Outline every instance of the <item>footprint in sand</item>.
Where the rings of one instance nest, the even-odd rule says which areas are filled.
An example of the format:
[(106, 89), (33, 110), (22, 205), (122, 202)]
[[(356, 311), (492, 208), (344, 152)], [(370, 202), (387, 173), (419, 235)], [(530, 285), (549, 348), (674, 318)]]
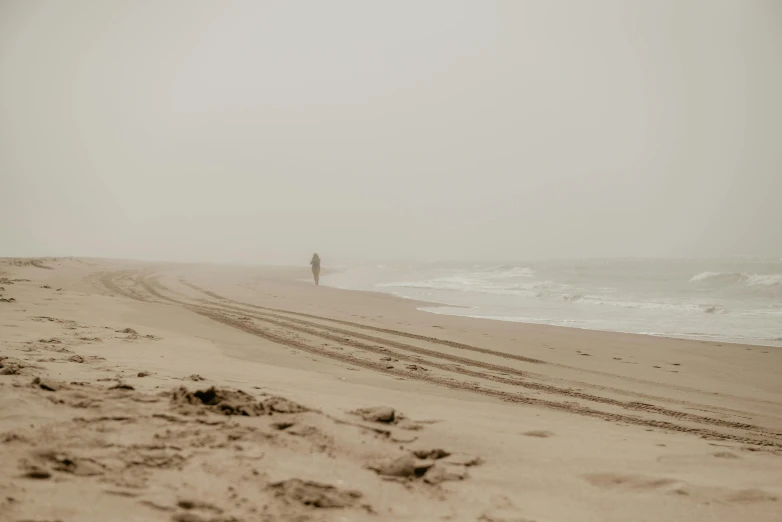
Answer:
[(755, 488), (745, 489), (734, 489), (696, 486), (672, 479), (650, 477), (638, 475), (628, 475), (606, 473), (602, 474), (589, 474), (581, 477), (594, 486), (609, 489), (618, 489), (636, 492), (642, 492), (662, 489), (664, 493), (681, 497), (687, 497), (700, 502), (707, 500), (722, 502), (745, 504), (763, 502), (777, 502), (777, 497), (763, 490)]
[(553, 432), (545, 430), (534, 430), (523, 433), (524, 436), (542, 438), (547, 438), (553, 436), (554, 434)]
[(20, 360), (13, 358), (4, 356), (0, 358), (0, 375), (27, 375), (31, 373), (31, 367)]
[(368, 464), (367, 467), (386, 479), (391, 480), (408, 480), (421, 479), (425, 482), (433, 485), (448, 481), (458, 481), (467, 478), (467, 468), (483, 463), (480, 458), (466, 454), (453, 454), (440, 448), (435, 449), (422, 449), (406, 453), (396, 458), (385, 459)]
[(674, 455), (660, 455), (656, 460), (661, 463), (667, 463), (683, 465), (698, 465), (709, 464), (711, 461), (714, 465), (713, 459), (737, 460), (742, 458), (734, 453), (723, 451), (714, 453), (708, 454), (694, 454), (684, 455), (680, 454)]
[(718, 452), (713, 454), (713, 456), (717, 458), (732, 459), (740, 459), (741, 457), (732, 453), (728, 452)]
[(674, 479), (649, 477), (638, 475), (628, 475), (608, 473), (599, 473), (597, 474), (588, 474), (582, 476), (587, 482), (594, 486), (609, 489), (622, 489), (638, 491), (652, 490), (677, 483)]
[(479, 522), (536, 522), (535, 520), (523, 517), (519, 517), (515, 512), (515, 510), (497, 510), (485, 513), (476, 520)]
[(360, 491), (340, 489), (332, 485), (294, 478), (270, 484), (267, 488), (273, 491), (276, 497), (281, 498), (315, 508), (344, 508), (354, 506), (363, 495)]
[(382, 406), (377, 407), (372, 407), (359, 409), (348, 413), (361, 417), (365, 422), (372, 422), (393, 425), (403, 429), (416, 430), (423, 428), (420, 424), (409, 419), (403, 414), (390, 407)]

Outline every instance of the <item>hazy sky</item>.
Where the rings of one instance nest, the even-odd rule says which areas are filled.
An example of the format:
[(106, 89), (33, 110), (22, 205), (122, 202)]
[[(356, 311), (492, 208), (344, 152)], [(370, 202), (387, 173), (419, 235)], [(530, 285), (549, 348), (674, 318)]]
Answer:
[(240, 262), (308, 260), (314, 250), (325, 259), (388, 258), (511, 260), (546, 257), (782, 255), (782, 1), (760, 0), (316, 1), (0, 1), (0, 256), (69, 255)]

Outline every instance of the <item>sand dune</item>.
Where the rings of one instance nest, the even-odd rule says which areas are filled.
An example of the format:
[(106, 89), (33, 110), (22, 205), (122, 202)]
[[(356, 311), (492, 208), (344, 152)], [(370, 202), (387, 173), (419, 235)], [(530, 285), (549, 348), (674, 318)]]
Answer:
[(414, 303), (378, 294), (343, 291), (300, 283), (308, 269), (227, 267), (63, 258), (0, 261), (0, 508), (1, 520), (145, 520), (188, 521), (271, 520), (412, 520), (528, 521), (587, 520), (779, 520), (782, 513), (782, 352), (773, 348), (697, 342), (430, 315), (416, 310)]

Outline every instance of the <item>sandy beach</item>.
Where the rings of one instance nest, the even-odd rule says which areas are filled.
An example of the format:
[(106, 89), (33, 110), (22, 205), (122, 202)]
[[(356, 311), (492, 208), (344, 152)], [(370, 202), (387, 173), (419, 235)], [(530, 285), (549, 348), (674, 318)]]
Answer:
[(430, 314), (416, 309), (421, 304), (383, 294), (345, 291), (307, 283), (308, 268), (200, 265), (71, 258), (0, 259), (0, 520), (17, 522), (134, 520), (184, 522), (274, 520), (368, 520), (522, 522), (687, 520), (692, 521), (782, 521), (782, 352), (778, 348), (662, 338)]
[(782, 102), (782, 1), (557, 1), (298, 2), (78, 0), (73, 2), (0, 0), (0, 522), (782, 522)]

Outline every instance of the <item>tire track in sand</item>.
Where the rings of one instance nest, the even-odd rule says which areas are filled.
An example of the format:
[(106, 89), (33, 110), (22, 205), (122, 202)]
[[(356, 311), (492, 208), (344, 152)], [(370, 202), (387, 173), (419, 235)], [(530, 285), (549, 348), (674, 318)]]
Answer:
[[(427, 382), (453, 389), (469, 391), (496, 398), (504, 401), (532, 405), (605, 420), (699, 435), (705, 438), (720, 440), (730, 440), (742, 443), (782, 450), (782, 443), (764, 438), (759, 439), (716, 431), (703, 428), (687, 427), (669, 422), (607, 412), (573, 403), (561, 402), (486, 388), (474, 383), (449, 380), (445, 378), (395, 368), (389, 369), (382, 363), (360, 359), (349, 354), (335, 353), (305, 343), (241, 321), (226, 314), (196, 306), (187, 307), (200, 315), (270, 341), (315, 355), (334, 359), (352, 365), (409, 379)], [(762, 437), (764, 433), (757, 433)]]
[[(508, 353), (418, 334), (368, 325), (344, 320), (325, 317), (299, 312), (262, 306), (233, 300), (207, 290), (180, 278), (181, 283), (197, 291), (226, 303), (232, 303), (268, 313), (278, 313), (307, 318), (390, 335), (408, 338), (422, 341), (485, 354), (497, 357), (535, 364), (541, 364), (610, 378), (623, 380), (633, 384), (639, 384), (659, 387), (661, 383), (641, 378), (626, 376), (604, 371), (572, 366)], [(681, 401), (635, 392), (568, 379), (572, 384), (623, 394), (630, 394), (643, 398), (678, 404), (691, 404)], [(703, 393), (702, 390), (686, 386), (667, 383), (665, 387), (671, 390), (676, 390), (688, 393)], [(777, 402), (758, 399), (753, 399), (756, 403), (774, 406), (779, 406)], [(740, 416), (744, 411), (720, 408), (721, 411)], [(528, 373), (529, 376), (545, 377), (539, 374)]]
[[(619, 407), (624, 409), (647, 412), (673, 418), (678, 420), (744, 430), (754, 430), (773, 436), (780, 436), (781, 434), (751, 424), (719, 419), (673, 410), (650, 404), (633, 401), (628, 402), (551, 385), (503, 377), (409, 356), (380, 347), (366, 344), (351, 338), (357, 338), (392, 347), (424, 356), (437, 358), (501, 373), (517, 375), (523, 377), (527, 374), (521, 370), (456, 356), (346, 330), (270, 314), (266, 316), (248, 311), (244, 309), (220, 303), (218, 308), (248, 314), (253, 318), (273, 325), (346, 345), (380, 355), (392, 355), (396, 358), (414, 363), (423, 364), (449, 372), (556, 395)], [(151, 285), (156, 285), (162, 289), (167, 289), (154, 279), (143, 281)]]
[(338, 324), (409, 338), (458, 349), (491, 355), (502, 358), (516, 360), (533, 364), (549, 364), (539, 359), (482, 348), (457, 342), (400, 331), (361, 324), (343, 320), (322, 317), (304, 313), (265, 307), (248, 303), (234, 301), (207, 290), (201, 288), (185, 280), (179, 279), (182, 283), (204, 294), (219, 300), (231, 302), (252, 308), (270, 312), (283, 313), (306, 318), (332, 322)]
[[(228, 304), (237, 302), (201, 289), (180, 279), (183, 284), (211, 296), (216, 296), (223, 301), (217, 304), (205, 300), (209, 304), (224, 309), (239, 312), (280, 327), (319, 337), (374, 353), (385, 355), (393, 354), (397, 358), (411, 362), (428, 365), (442, 370), (542, 392), (639, 411), (662, 415), (679, 420), (738, 429), (756, 430), (771, 436), (782, 436), (782, 433), (748, 423), (726, 420), (674, 410), (657, 405), (638, 401), (624, 401), (582, 392), (568, 388), (526, 380), (510, 379), (493, 375), (429, 361), (424, 361), (353, 340), (348, 337), (356, 338), (392, 347), (425, 356), (437, 358), (501, 373), (515, 375), (521, 377), (530, 377), (529, 373), (522, 370), (464, 358), (369, 335), (266, 312), (261, 313)], [(651, 400), (687, 406), (703, 406), (697, 404), (605, 387), (595, 387), (609, 392), (626, 394)], [(162, 290), (172, 291), (159, 283), (155, 277), (144, 281), (157, 286)], [(337, 334), (336, 336), (308, 329), (313, 328)], [(743, 413), (723, 410), (726, 414), (736, 414)], [(281, 320), (286, 322), (275, 321), (269, 318)], [(585, 383), (578, 383), (587, 386), (592, 386)], [(351, 325), (356, 323), (344, 322)]]
[[(142, 287), (150, 296), (175, 305), (183, 307), (205, 317), (275, 343), (308, 353), (387, 374), (409, 379), (432, 383), (446, 388), (469, 391), (496, 398), (508, 402), (527, 404), (605, 420), (692, 434), (717, 440), (727, 440), (764, 447), (776, 451), (782, 449), (782, 443), (772, 439), (774, 434), (760, 432), (752, 433), (748, 436), (722, 432), (704, 428), (679, 425), (671, 422), (603, 411), (572, 402), (562, 402), (509, 392), (486, 388), (477, 383), (470, 383), (396, 368), (390, 369), (383, 363), (358, 358), (350, 354), (338, 353), (297, 340), (251, 324), (224, 311), (201, 305), (195, 305), (173, 299), (162, 294), (140, 274), (136, 281), (129, 280)], [(106, 287), (123, 295), (139, 300), (145, 300), (136, 295), (129, 289), (121, 288), (113, 282), (112, 274), (101, 277), (101, 283), (110, 283)], [(741, 423), (736, 423), (729, 428), (742, 430), (757, 429), (755, 427)], [(340, 337), (336, 342), (352, 345)], [(478, 373), (476, 378), (487, 379), (486, 375)], [(281, 328), (291, 328), (286, 324), (280, 324)], [(641, 411), (652, 413), (648, 409), (641, 407)], [(453, 372), (452, 368), (446, 366), (446, 371)], [(115, 277), (126, 274), (116, 274)]]

